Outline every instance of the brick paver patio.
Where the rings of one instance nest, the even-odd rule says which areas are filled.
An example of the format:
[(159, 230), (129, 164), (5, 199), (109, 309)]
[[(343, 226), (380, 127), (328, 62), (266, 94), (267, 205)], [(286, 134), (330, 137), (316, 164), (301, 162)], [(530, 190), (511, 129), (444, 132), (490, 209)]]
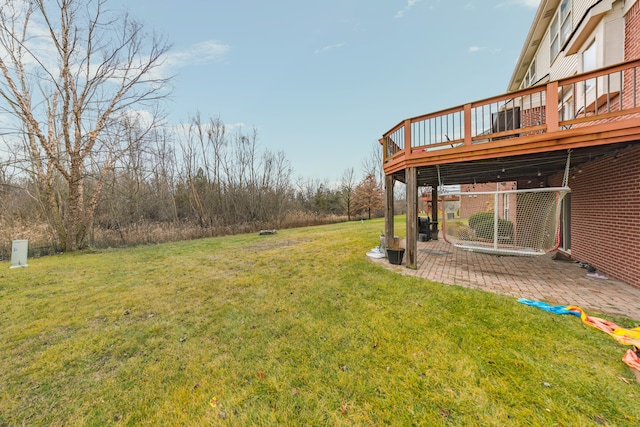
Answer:
[(640, 320), (640, 289), (610, 278), (605, 279), (588, 277), (587, 270), (572, 262), (552, 260), (551, 255), (532, 257), (499, 256), (471, 252), (456, 248), (442, 240), (418, 243), (418, 270), (407, 269), (404, 265), (400, 266), (390, 264), (387, 259), (373, 259), (376, 263), (403, 274), (420, 277), (433, 281), (473, 288), (501, 294), (543, 301), (553, 304), (581, 306), (588, 314), (606, 313)]

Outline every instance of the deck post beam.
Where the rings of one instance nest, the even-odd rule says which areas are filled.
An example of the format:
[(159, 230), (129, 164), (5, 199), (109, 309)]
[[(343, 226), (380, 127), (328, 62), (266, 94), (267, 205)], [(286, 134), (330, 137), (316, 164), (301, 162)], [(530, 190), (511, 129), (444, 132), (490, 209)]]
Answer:
[(464, 120), (464, 145), (468, 146), (472, 146), (472, 129), (471, 104), (465, 104), (463, 108)]
[(385, 175), (385, 239), (384, 243), (385, 247), (388, 247), (394, 236), (394, 188), (395, 180), (392, 175)]
[(546, 91), (546, 108), (545, 108), (547, 131), (548, 133), (555, 132), (559, 131), (558, 96), (558, 81), (554, 81), (547, 84)]
[(406, 267), (412, 269), (417, 269), (417, 231), (418, 213), (417, 194), (418, 190), (417, 179), (417, 168), (411, 167), (406, 169), (406, 195), (407, 203), (406, 226)]
[(404, 121), (404, 144), (405, 154), (406, 156), (410, 156), (412, 151), (412, 142), (411, 121), (412, 120), (408, 119)]
[(438, 240), (438, 188), (435, 184), (432, 188), (432, 198), (431, 196), (432, 201), (431, 218), (432, 223), (430, 224), (431, 228), (431, 238), (434, 240)]

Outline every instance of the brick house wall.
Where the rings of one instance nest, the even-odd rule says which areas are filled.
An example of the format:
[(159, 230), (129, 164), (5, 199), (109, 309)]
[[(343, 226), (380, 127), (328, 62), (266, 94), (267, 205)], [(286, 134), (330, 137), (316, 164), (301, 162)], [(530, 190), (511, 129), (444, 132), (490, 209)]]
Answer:
[(493, 196), (472, 194), (478, 192), (482, 192), (495, 191), (496, 187), (496, 183), (479, 183), (477, 184), (467, 184), (461, 185), (461, 192), (467, 192), (470, 194), (462, 194), (460, 197), (460, 217), (465, 218), (470, 217), (473, 213), (480, 212), (494, 212), (494, 200)]
[[(460, 196), (460, 217), (467, 218), (473, 214), (479, 212), (494, 212), (495, 207), (495, 199), (493, 195), (478, 195), (473, 193), (478, 192), (492, 192), (498, 189), (501, 191), (516, 189), (516, 182), (505, 182), (500, 184), (492, 183), (466, 184), (461, 185), (460, 191), (465, 193)], [(516, 194), (510, 194), (507, 201), (509, 209), (507, 218), (504, 217), (505, 207), (505, 200), (504, 195), (500, 195), (498, 199), (498, 206), (499, 218), (509, 220), (515, 223), (517, 219), (516, 214)]]
[[(579, 172), (574, 170), (569, 180), (571, 191), (571, 257), (578, 261), (588, 263), (604, 274), (640, 288), (640, 142), (618, 152), (582, 165)], [(629, 10), (625, 18), (625, 61), (640, 58), (640, 2), (636, 2)], [(624, 90), (623, 101), (625, 108), (630, 108), (634, 93), (629, 88), (633, 87), (632, 74), (628, 72), (624, 77)], [(564, 174), (559, 174), (549, 178), (549, 186), (560, 186)]]
[(542, 107), (535, 107), (527, 109), (523, 109), (521, 113), (521, 127), (529, 127), (534, 126), (545, 123), (546, 115), (546, 109), (543, 105)]
[[(631, 7), (625, 17), (625, 36), (624, 49), (625, 61), (629, 61), (635, 59), (640, 58), (640, 0)], [(631, 108), (633, 105), (634, 99), (632, 91), (627, 89), (633, 87), (633, 79), (638, 77), (629, 72), (626, 72), (624, 78), (624, 86), (626, 89), (623, 96), (623, 103), (626, 108)]]
[[(631, 147), (581, 166), (581, 172), (575, 171), (569, 179), (572, 206), (571, 215), (571, 257), (575, 260), (588, 263), (604, 274), (640, 288), (640, 144), (636, 144)], [(562, 173), (550, 179), (550, 185), (559, 185), (562, 180)]]
[[(520, 117), (521, 123), (521, 127), (530, 127), (535, 126), (546, 123), (546, 109), (545, 105), (540, 107), (536, 107), (524, 109), (521, 112)], [(539, 130), (541, 131), (535, 131), (523, 132), (518, 135), (523, 136), (543, 133), (545, 131)]]

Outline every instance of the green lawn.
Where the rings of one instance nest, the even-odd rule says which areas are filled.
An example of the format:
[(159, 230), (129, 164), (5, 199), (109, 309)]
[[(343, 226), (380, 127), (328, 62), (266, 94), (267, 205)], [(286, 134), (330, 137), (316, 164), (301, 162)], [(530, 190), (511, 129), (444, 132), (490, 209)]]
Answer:
[[(0, 426), (27, 425), (315, 425), (357, 425), (640, 426), (640, 386), (621, 359), (627, 348), (572, 316), (559, 316), (517, 303), (515, 299), (403, 276), (378, 267), (367, 259), (364, 252), (376, 245), (384, 222), (376, 220), (281, 231), (275, 236), (244, 235), (124, 249), (79, 253), (30, 260), (28, 269), (9, 269), (9, 263), (0, 263)], [(622, 326), (637, 326), (625, 319), (614, 318)]]

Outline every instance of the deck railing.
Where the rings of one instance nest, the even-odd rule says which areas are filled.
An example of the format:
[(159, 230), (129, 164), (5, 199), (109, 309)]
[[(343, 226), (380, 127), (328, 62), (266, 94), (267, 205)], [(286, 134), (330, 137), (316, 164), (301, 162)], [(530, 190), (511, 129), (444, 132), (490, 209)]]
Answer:
[(385, 133), (380, 141), (382, 145), (385, 164), (398, 162), (409, 157), (426, 158), (443, 154), (448, 151), (461, 151), (461, 147), (466, 147), (498, 141), (502, 146), (517, 145), (534, 135), (554, 133), (553, 138), (572, 129), (593, 126), (607, 122), (640, 117), (640, 60), (634, 60), (583, 74), (460, 106), (404, 120)]

